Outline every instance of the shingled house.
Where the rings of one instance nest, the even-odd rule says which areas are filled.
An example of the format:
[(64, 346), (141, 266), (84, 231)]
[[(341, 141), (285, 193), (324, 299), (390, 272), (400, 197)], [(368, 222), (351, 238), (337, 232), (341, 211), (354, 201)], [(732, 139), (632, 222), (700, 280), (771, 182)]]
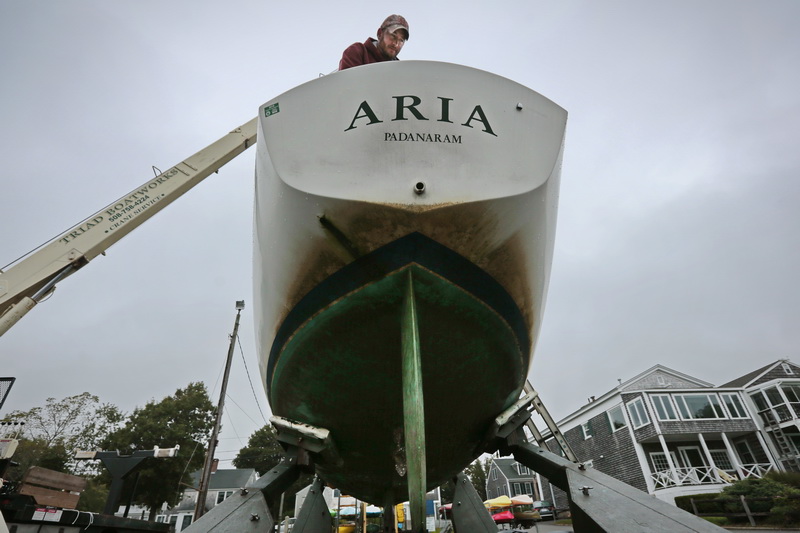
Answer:
[(493, 499), (504, 495), (510, 497), (521, 495), (529, 495), (534, 500), (539, 500), (539, 489), (536, 484), (536, 479), (533, 471), (511, 458), (499, 458), (493, 457), (487, 474), (486, 487), (487, 499)]
[[(719, 491), (734, 480), (761, 476), (772, 470), (797, 470), (800, 433), (798, 422), (800, 411), (800, 367), (783, 359), (723, 385), (717, 386), (659, 364), (633, 377), (588, 403), (559, 422), (558, 426), (578, 458), (586, 464), (666, 501), (674, 502), (675, 496)], [(556, 442), (551, 439), (546, 442), (551, 451), (559, 452)], [(560, 501), (556, 488), (557, 506), (566, 506), (566, 500)]]

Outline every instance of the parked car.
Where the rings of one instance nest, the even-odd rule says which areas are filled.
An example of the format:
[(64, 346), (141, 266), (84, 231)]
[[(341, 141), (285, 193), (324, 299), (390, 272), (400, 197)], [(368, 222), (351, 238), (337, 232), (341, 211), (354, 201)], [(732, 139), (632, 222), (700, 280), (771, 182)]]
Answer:
[(544, 501), (533, 501), (533, 507), (539, 514), (544, 521), (544, 519), (555, 520), (555, 507), (553, 506), (552, 502), (544, 500)]

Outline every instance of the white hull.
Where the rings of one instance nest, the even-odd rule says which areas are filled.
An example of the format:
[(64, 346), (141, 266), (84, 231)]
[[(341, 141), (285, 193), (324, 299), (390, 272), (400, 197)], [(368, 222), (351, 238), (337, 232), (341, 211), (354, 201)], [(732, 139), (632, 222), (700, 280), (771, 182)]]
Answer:
[[(256, 166), (255, 265), (256, 306), (261, 370), (274, 411), (285, 398), (276, 398), (275, 368), (295, 330), (334, 304), (333, 300), (317, 308), (309, 296), (319, 293), (349, 266), (412, 234), (442, 246), (477, 269), (501, 295), (501, 304), (488, 304), (489, 313), (499, 313), (519, 345), (518, 361), (513, 361), (513, 378), (499, 390), (498, 409), (512, 401), (522, 388), (541, 321), (552, 258), (560, 168), (567, 112), (547, 99), (512, 81), (481, 71), (446, 63), (403, 61), (359, 67), (313, 80), (270, 101), (260, 108)], [(322, 400), (296, 401), (291, 413), (275, 412), (311, 423)], [(434, 265), (447, 261), (432, 253), (410, 260), (446, 279), (447, 265), (439, 272)], [(462, 267), (453, 266), (454, 277), (445, 280), (480, 299), (481, 289), (473, 290), (457, 279)], [(335, 392), (325, 392), (328, 401), (338, 401)], [(341, 405), (351, 415), (356, 406)], [(355, 290), (330, 297), (341, 299)]]

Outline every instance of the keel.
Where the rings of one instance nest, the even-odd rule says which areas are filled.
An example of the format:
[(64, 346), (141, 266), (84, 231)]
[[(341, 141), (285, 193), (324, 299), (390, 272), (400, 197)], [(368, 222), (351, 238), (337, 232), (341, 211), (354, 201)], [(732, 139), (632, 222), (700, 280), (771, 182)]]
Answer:
[(412, 523), (415, 531), (425, 531), (426, 462), (424, 411), (420, 342), (414, 291), (413, 271), (409, 268), (405, 296), (401, 330), (403, 402), (405, 445), (409, 499)]

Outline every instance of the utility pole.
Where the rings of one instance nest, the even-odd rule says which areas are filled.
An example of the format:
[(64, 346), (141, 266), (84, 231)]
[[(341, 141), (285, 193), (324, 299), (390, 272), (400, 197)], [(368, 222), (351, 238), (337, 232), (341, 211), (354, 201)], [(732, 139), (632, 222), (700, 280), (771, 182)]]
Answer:
[(237, 301), (236, 304), (237, 313), (233, 331), (231, 337), (217, 410), (215, 422), (211, 437), (209, 443), (204, 466), (201, 477), (197, 500), (193, 520), (196, 521), (205, 514), (205, 501), (207, 496), (212, 466), (220, 428), (232, 358), (236, 341), (241, 311), (244, 309), (244, 301)]

